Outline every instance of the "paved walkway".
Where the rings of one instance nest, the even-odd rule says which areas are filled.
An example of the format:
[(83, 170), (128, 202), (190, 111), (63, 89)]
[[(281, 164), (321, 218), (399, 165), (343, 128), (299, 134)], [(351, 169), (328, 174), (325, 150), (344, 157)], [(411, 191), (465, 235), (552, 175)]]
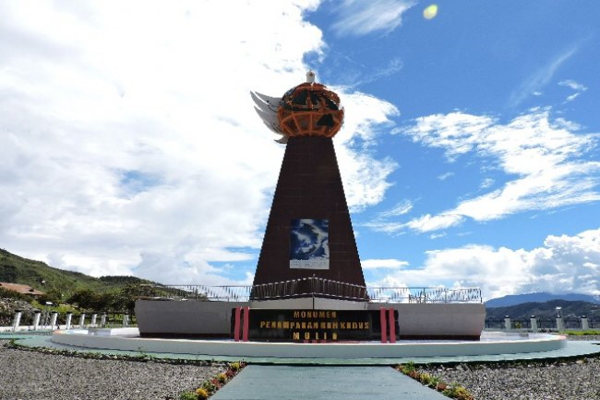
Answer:
[(448, 398), (434, 390), (428, 388), (389, 367), (330, 367), (249, 365), (237, 376), (214, 395), (210, 400), (296, 400), (300, 399), (315, 400), (362, 400), (366, 399), (381, 400), (448, 400)]

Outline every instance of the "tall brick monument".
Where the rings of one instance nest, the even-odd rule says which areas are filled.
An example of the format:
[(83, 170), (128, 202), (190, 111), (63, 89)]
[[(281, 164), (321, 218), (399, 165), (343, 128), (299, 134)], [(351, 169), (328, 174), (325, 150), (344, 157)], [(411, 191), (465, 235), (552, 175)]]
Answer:
[[(395, 343), (397, 339), (463, 339), (478, 340), (484, 327), (485, 310), (479, 289), (420, 288), (417, 293), (408, 288), (379, 288), (370, 299), (366, 288), (332, 139), (341, 128), (344, 116), (339, 97), (323, 85), (314, 82), (314, 74), (308, 73), (306, 82), (291, 89), (281, 97), (272, 97), (252, 92), (258, 114), (268, 127), (282, 137), (277, 141), (286, 147), (253, 283), (248, 296), (239, 296), (229, 287), (209, 287), (201, 285), (185, 289), (181, 299), (143, 299), (137, 301), (135, 310), (141, 335), (148, 337), (232, 337), (234, 342), (250, 342), (249, 353), (243, 353), (242, 347), (229, 348), (221, 341), (215, 341), (210, 345), (216, 347), (212, 354), (258, 354), (270, 356), (277, 354), (307, 356), (306, 349), (287, 350), (280, 354), (276, 347), (253, 346), (252, 342), (302, 342), (307, 343), (352, 342), (352, 346), (331, 348), (332, 353), (344, 358), (351, 347), (357, 354), (388, 357), (388, 350), (370, 345), (359, 350), (356, 341), (375, 341), (383, 343)], [(470, 301), (473, 294), (477, 303)]]
[(287, 144), (270, 213), (254, 279), (254, 286), (313, 277), (364, 287), (365, 284), (332, 139), (342, 126), (344, 113), (338, 96), (323, 85), (314, 82), (314, 73), (308, 72), (307, 81), (291, 89), (281, 98), (275, 98), (256, 93), (252, 94), (256, 104), (256, 109), (267, 126), (283, 137), (278, 142)]

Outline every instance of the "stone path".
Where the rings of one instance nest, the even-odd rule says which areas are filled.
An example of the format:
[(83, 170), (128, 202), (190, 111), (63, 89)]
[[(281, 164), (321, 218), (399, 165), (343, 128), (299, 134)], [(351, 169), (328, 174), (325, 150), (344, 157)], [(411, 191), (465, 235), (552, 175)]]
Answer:
[(448, 398), (434, 390), (428, 388), (389, 367), (355, 367), (277, 366), (249, 365), (237, 376), (214, 395), (210, 400), (296, 400), (300, 399), (321, 400), (362, 400), (366, 399), (389, 400), (409, 399), (414, 400), (448, 400)]

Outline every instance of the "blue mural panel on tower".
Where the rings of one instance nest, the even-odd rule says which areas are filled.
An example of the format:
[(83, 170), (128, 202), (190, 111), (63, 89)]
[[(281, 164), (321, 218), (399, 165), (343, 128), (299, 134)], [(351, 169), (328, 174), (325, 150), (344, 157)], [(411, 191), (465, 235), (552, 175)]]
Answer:
[(295, 269), (304, 269), (325, 270), (329, 269), (329, 225), (327, 219), (294, 219), (291, 221), (290, 240), (290, 268)]

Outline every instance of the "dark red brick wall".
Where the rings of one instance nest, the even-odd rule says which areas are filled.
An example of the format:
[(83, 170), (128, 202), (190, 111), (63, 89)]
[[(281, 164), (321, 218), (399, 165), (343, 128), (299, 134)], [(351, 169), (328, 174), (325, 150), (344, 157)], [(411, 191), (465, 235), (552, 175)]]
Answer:
[[(257, 267), (254, 284), (260, 284), (313, 276), (365, 286), (365, 284), (340, 175), (332, 139), (323, 137), (294, 137), (289, 139), (286, 149)], [(302, 218), (329, 219), (329, 245), (330, 251), (329, 270), (289, 269), (290, 220)]]

